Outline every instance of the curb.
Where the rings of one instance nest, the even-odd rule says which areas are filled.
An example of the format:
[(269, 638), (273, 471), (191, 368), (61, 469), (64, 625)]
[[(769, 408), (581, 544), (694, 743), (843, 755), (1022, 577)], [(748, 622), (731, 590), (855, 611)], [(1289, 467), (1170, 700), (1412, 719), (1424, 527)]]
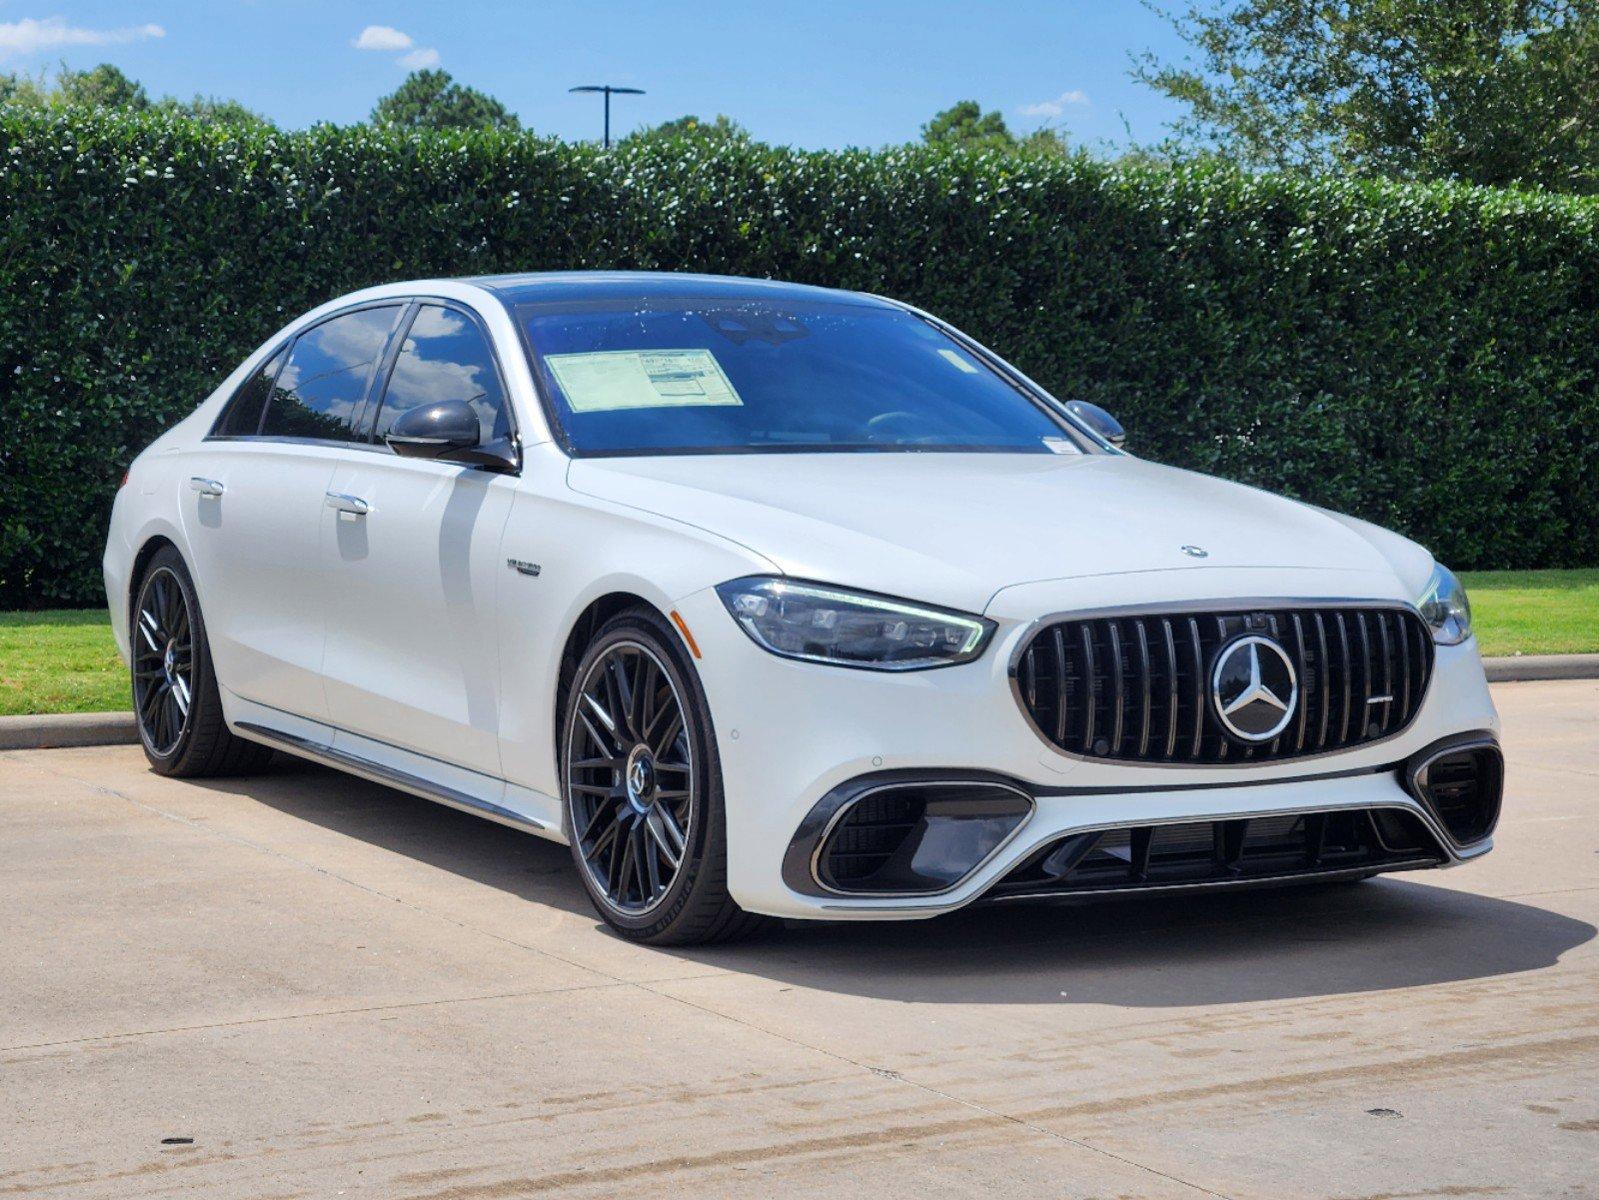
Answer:
[[(12, 750), (138, 744), (139, 737), (132, 712), (13, 716), (0, 716), (0, 750)], [(1599, 654), (1492, 657), (1482, 659), (1489, 683), (1532, 681), (1599, 679)]]
[(6, 716), (0, 717), (0, 750), (59, 748), (129, 744), (138, 744), (139, 736), (132, 712)]
[(1483, 662), (1489, 683), (1548, 680), (1599, 679), (1599, 654), (1574, 654), (1570, 655), (1532, 655), (1484, 658)]

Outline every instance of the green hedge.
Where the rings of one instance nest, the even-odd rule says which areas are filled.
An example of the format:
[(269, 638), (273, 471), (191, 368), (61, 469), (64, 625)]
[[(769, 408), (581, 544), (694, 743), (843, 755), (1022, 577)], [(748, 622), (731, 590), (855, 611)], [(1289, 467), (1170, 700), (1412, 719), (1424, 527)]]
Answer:
[(397, 135), (364, 128), (287, 133), (226, 129), (159, 117), (0, 115), (0, 608), (98, 602), (98, 562), (111, 494), (130, 456), (186, 411), (285, 318), (360, 285), (415, 276), (568, 267), (686, 269), (777, 277), (894, 294), (940, 313), (999, 350), (1061, 396), (1093, 398), (1122, 417), (1140, 454), (1272, 488), (1403, 530), (1458, 567), (1532, 567), (1599, 563), (1599, 202), (1513, 192), (1243, 176), (1211, 168), (1166, 169), (917, 150), (833, 153), (686, 145), (603, 151), (506, 133)]

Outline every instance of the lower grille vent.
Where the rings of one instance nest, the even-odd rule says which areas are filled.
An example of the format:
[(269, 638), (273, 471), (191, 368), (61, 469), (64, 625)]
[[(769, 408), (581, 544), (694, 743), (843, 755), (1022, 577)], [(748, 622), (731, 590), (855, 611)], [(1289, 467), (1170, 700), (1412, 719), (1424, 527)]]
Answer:
[(1436, 865), (1446, 857), (1423, 822), (1411, 811), (1383, 808), (1129, 827), (1069, 835), (1033, 853), (986, 894), (989, 898), (1137, 890), (1154, 887), (1335, 874), (1366, 869), (1373, 871)]

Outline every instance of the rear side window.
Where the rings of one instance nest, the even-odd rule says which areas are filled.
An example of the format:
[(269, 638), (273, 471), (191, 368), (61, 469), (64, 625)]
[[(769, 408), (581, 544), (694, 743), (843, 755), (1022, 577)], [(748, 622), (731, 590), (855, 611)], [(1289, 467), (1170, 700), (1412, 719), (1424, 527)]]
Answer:
[(349, 312), (312, 327), (297, 338), (278, 377), (261, 431), (266, 436), (351, 440), (371, 381), (401, 306), (385, 306)]
[(374, 434), (381, 439), (400, 416), (414, 407), (456, 399), (468, 403), (478, 414), (483, 442), (509, 435), (510, 422), (495, 357), (484, 333), (475, 322), (461, 311), (426, 303), (419, 308), (398, 355), (377, 417)]
[(212, 436), (231, 437), (255, 436), (259, 429), (263, 412), (271, 395), (274, 381), (287, 355), (286, 346), (270, 357), (235, 393), (212, 432)]

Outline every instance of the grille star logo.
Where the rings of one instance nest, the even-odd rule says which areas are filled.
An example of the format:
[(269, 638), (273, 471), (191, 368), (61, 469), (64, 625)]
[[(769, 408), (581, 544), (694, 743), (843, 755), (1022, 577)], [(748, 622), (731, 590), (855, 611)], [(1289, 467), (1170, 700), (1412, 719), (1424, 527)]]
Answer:
[(1298, 686), (1293, 664), (1278, 643), (1268, 637), (1252, 635), (1235, 639), (1218, 653), (1212, 677), (1212, 696), (1218, 718), (1229, 733), (1241, 740), (1252, 743), (1266, 742), (1278, 736), (1291, 720), (1298, 700)]

